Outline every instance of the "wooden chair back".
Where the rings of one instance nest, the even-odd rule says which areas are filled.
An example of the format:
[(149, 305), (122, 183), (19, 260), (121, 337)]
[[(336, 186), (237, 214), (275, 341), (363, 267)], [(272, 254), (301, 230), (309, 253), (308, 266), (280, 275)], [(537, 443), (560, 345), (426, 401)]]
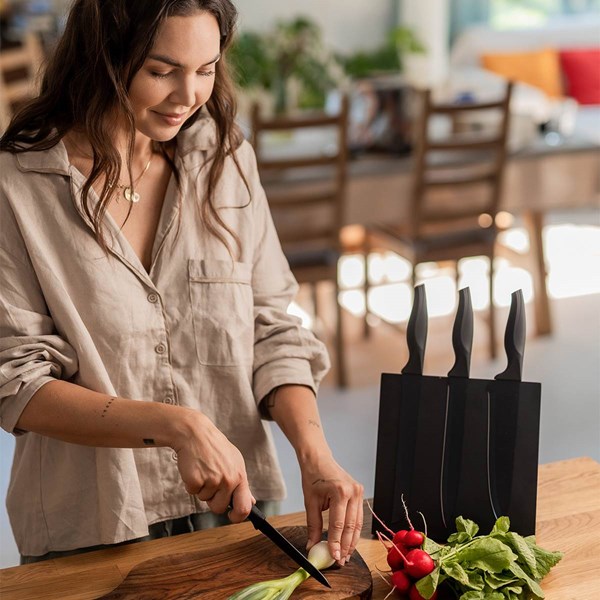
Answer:
[(252, 107), (252, 143), (256, 152), (258, 167), (281, 242), (294, 272), (294, 256), (303, 254), (308, 262), (311, 255), (327, 249), (340, 252), (340, 230), (344, 223), (344, 203), (347, 175), (347, 139), (348, 99), (343, 97), (340, 110), (338, 114), (311, 113), (295, 116), (263, 117), (257, 104)]
[(319, 315), (317, 282), (328, 281), (333, 283), (333, 306), (335, 314), (336, 377), (339, 387), (345, 387), (347, 383), (342, 311), (339, 303), (338, 262), (341, 252), (340, 231), (344, 224), (344, 212), (347, 170), (347, 142), (348, 100), (344, 95), (339, 114), (316, 113), (295, 116), (263, 117), (257, 104), (252, 107), (252, 143), (256, 153), (258, 167), (281, 243), (293, 274), (300, 284), (311, 284), (314, 314)]
[[(508, 81), (504, 94), (496, 100), (487, 102), (434, 103), (430, 89), (418, 92), (421, 110), (416, 129), (410, 236), (417, 239), (440, 230), (460, 229), (466, 223), (479, 222), (481, 226), (493, 227), (500, 200), (502, 179), (507, 153), (507, 140), (509, 124), (509, 107), (513, 83)], [(446, 118), (446, 135), (434, 136), (435, 124), (441, 125), (441, 114)]]
[(8, 125), (16, 107), (35, 95), (37, 88), (37, 75), (43, 59), (43, 50), (38, 37), (33, 33), (27, 33), (21, 46), (0, 50), (0, 131), (4, 131)]

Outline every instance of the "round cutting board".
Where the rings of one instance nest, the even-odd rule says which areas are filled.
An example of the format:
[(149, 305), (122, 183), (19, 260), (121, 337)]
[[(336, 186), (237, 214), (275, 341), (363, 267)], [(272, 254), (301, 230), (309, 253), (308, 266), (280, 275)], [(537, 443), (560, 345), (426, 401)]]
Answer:
[[(261, 533), (252, 538), (210, 550), (184, 553), (156, 558), (143, 562), (133, 568), (124, 581), (112, 592), (104, 596), (102, 600), (225, 600), (232, 594), (253, 583), (289, 576), (298, 566)], [(371, 599), (372, 581), (370, 570), (356, 550), (345, 567), (328, 569), (324, 572), (332, 587), (331, 591), (310, 577), (293, 592), (292, 598), (310, 600), (320, 598), (328, 600)], [(304, 553), (307, 537), (306, 527), (281, 527), (279, 531)]]

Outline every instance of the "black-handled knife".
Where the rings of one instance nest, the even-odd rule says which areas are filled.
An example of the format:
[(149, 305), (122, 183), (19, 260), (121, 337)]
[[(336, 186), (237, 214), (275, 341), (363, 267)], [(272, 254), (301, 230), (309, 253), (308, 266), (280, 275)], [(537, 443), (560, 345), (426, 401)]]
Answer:
[(519, 427), (520, 415), (525, 406), (521, 399), (521, 384), (526, 333), (525, 308), (522, 290), (517, 290), (511, 294), (511, 304), (504, 337), (504, 344), (507, 357), (507, 368), (494, 377), (496, 381), (490, 383), (488, 395), (489, 413), (488, 464), (488, 474), (490, 502), (495, 516), (509, 513), (515, 465), (515, 454)]
[(443, 523), (447, 527), (451, 525), (456, 517), (456, 509), (461, 467), (464, 450), (464, 420), (469, 387), (470, 364), (473, 338), (473, 315), (470, 291), (467, 286), (459, 291), (459, 302), (452, 333), (452, 342), (455, 355), (454, 365), (448, 373), (445, 416), (440, 479), (440, 504)]
[(265, 535), (294, 561), (314, 578), (326, 587), (331, 588), (331, 586), (322, 572), (309, 562), (307, 558), (284, 536), (267, 521), (265, 515), (254, 504), (247, 519), (253, 524), (254, 528), (260, 531)]
[(473, 339), (473, 317), (471, 297), (469, 287), (459, 290), (459, 303), (452, 334), (452, 342), (455, 355), (455, 362), (448, 374), (449, 377), (463, 377), (468, 378), (470, 373), (470, 363)]
[(504, 339), (504, 344), (507, 357), (507, 366), (505, 370), (494, 377), (498, 380), (503, 380), (522, 381), (522, 376), (523, 360), (526, 334), (525, 315), (525, 309), (522, 291), (520, 289), (512, 293), (511, 298), (511, 304)]
[(407, 328), (406, 334), (409, 353), (409, 359), (402, 371), (403, 374), (422, 375), (428, 326), (428, 318), (425, 288), (424, 283), (415, 287), (414, 292), (413, 304)]

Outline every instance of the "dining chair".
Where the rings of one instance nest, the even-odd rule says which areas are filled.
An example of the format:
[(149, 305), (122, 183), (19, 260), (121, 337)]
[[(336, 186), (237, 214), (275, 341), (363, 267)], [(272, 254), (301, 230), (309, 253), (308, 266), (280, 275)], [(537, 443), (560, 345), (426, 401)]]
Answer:
[(513, 87), (512, 82), (508, 82), (501, 97), (483, 102), (476, 102), (468, 99), (453, 103), (435, 103), (430, 89), (415, 91), (419, 115), (415, 122), (412, 186), (409, 218), (403, 223), (373, 223), (366, 227), (364, 240), (365, 288), (366, 309), (364, 325), (366, 335), (369, 330), (369, 254), (376, 250), (390, 250), (410, 261), (412, 288), (416, 283), (416, 266), (423, 263), (449, 261), (454, 264), (457, 282), (459, 275), (459, 260), (470, 257), (485, 256), (489, 261), (489, 349), (491, 357), (496, 357), (496, 338), (493, 295), (495, 246), (498, 231), (496, 220), (507, 153), (507, 138), (509, 123), (509, 105)]
[(41, 42), (35, 34), (30, 32), (25, 35), (22, 45), (0, 50), (0, 132), (4, 131), (10, 122), (15, 107), (34, 96), (37, 88), (36, 76), (43, 59), (43, 52)]
[(264, 116), (259, 105), (254, 103), (251, 112), (251, 141), (256, 153), (258, 168), (285, 256), (299, 285), (308, 284), (311, 288), (314, 317), (320, 316), (317, 296), (317, 283), (327, 281), (332, 283), (334, 291), (336, 374), (338, 387), (346, 387), (347, 381), (344, 346), (342, 310), (339, 301), (338, 263), (341, 255), (340, 231), (343, 225), (347, 171), (347, 145), (348, 99), (343, 95), (338, 113), (311, 112), (280, 116)]

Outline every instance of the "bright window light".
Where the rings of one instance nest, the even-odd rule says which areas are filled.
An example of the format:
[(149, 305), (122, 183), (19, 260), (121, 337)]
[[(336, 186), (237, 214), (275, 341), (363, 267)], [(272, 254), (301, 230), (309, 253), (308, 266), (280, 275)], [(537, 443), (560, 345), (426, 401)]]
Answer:
[(408, 284), (398, 283), (372, 288), (369, 289), (369, 308), (371, 312), (390, 323), (397, 323), (408, 320), (410, 313), (412, 302), (412, 292)]
[(427, 298), (427, 305), (428, 315), (432, 317), (441, 316), (450, 314), (455, 310), (456, 300), (456, 287), (454, 278), (447, 275), (435, 277), (426, 281), (425, 286)]
[[(600, 294), (600, 226), (563, 224), (545, 226), (544, 231), (544, 245), (548, 276), (548, 290), (550, 298), (563, 298), (591, 294)], [(406, 322), (410, 315), (413, 294), (410, 283), (410, 262), (392, 252), (370, 254), (369, 259), (371, 286), (369, 290), (369, 309), (372, 314), (390, 323)], [(458, 293), (456, 286), (454, 266), (450, 263), (423, 263), (417, 267), (418, 282), (425, 282), (429, 317), (449, 315), (456, 311)], [(521, 288), (526, 304), (533, 300), (533, 281), (529, 271), (513, 265), (508, 258), (497, 257), (494, 262), (494, 296), (495, 306), (510, 307), (511, 293)], [(358, 318), (365, 314), (363, 257), (359, 254), (342, 256), (339, 271), (341, 292), (339, 300), (343, 307)], [(486, 257), (475, 257), (460, 260), (458, 288), (469, 287), (474, 311), (483, 311), (489, 309), (489, 263)], [(529, 242), (526, 229), (514, 228), (501, 233), (503, 243), (520, 253), (529, 253)], [(287, 311), (300, 318), (304, 327), (312, 329), (313, 317), (294, 301)]]
[(524, 228), (513, 228), (498, 235), (501, 243), (517, 252), (523, 253), (528, 252), (530, 248), (528, 234)]
[(533, 288), (531, 275), (525, 270), (521, 268), (511, 267), (508, 267), (498, 270), (494, 282), (494, 298), (495, 306), (504, 307), (510, 306), (511, 302), (511, 296), (514, 291), (521, 289), (523, 292), (523, 296), (525, 303), (530, 302), (533, 298)]
[(546, 250), (546, 258), (549, 265), (548, 290), (551, 298), (561, 298), (600, 293), (600, 227), (568, 225), (558, 225), (546, 228), (544, 239)]
[(364, 284), (364, 261), (362, 256), (358, 255), (349, 255), (341, 258), (339, 265), (339, 276), (344, 288), (355, 288)]
[(312, 329), (313, 325), (313, 320), (311, 316), (295, 302), (291, 302), (288, 308), (287, 313), (295, 316), (301, 319), (302, 323), (302, 326), (310, 330)]
[(359, 290), (348, 290), (340, 293), (339, 301), (343, 307), (355, 316), (362, 317), (365, 313), (365, 304), (364, 293)]

